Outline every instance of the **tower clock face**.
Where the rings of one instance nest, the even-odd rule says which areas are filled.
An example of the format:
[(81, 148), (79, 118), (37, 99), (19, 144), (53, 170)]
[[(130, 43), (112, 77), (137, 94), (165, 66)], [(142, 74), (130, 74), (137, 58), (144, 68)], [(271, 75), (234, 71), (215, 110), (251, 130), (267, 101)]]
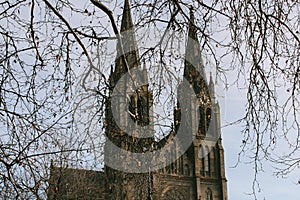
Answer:
[(182, 193), (176, 190), (172, 189), (172, 190), (167, 191), (164, 196), (164, 200), (184, 200), (186, 199)]

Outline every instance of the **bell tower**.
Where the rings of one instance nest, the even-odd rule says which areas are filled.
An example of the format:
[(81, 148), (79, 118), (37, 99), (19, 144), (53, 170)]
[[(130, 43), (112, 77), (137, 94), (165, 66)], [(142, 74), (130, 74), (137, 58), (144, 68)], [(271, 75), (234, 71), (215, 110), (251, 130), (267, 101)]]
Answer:
[[(104, 151), (105, 173), (108, 185), (111, 195), (111, 199), (125, 200), (126, 199), (147, 199), (149, 184), (149, 175), (146, 173), (135, 174), (137, 173), (128, 173), (121, 170), (126, 169), (129, 157), (125, 154), (120, 154), (114, 151), (112, 145), (127, 152), (138, 153), (142, 153), (148, 150), (154, 141), (154, 132), (148, 125), (152, 123), (152, 93), (148, 88), (148, 76), (145, 62), (141, 65), (134, 29), (130, 8), (129, 0), (125, 0), (124, 5), (120, 31), (120, 39), (117, 43), (117, 55), (114, 68), (112, 65), (109, 80), (109, 96), (105, 104), (106, 110), (106, 122), (105, 133), (107, 138)], [(110, 167), (108, 163), (116, 163), (120, 170)], [(146, 135), (146, 137), (141, 137), (141, 134)]]
[(179, 103), (175, 111), (174, 119), (175, 131), (177, 131), (180, 125), (192, 127), (187, 133), (187, 137), (192, 134), (194, 141), (183, 157), (187, 157), (188, 158), (178, 160), (183, 160), (181, 165), (190, 164), (193, 171), (195, 191), (193, 193), (193, 199), (218, 200), (227, 200), (227, 181), (225, 177), (224, 157), (224, 153), (221, 141), (220, 110), (219, 105), (216, 99), (215, 94), (214, 82), (211, 73), (208, 85), (208, 83), (201, 55), (200, 44), (197, 35), (197, 30), (195, 23), (193, 11), (191, 9), (190, 14), (190, 20), (188, 28), (188, 39), (186, 47), (183, 78), (188, 82), (190, 88), (192, 88), (197, 100), (195, 101), (189, 100), (193, 98), (182, 88), (182, 83), (179, 87), (178, 92), (178, 98), (182, 101), (188, 101), (185, 106), (185, 112), (189, 114), (183, 118), (181, 116), (181, 111)]
[(191, 86), (192, 86), (197, 97), (197, 101), (196, 105), (192, 105), (194, 112), (194, 119), (198, 124), (198, 129), (193, 140), (192, 149), (190, 149), (191, 155), (193, 155), (194, 171), (197, 199), (213, 200), (227, 200), (227, 190), (224, 165), (224, 154), (221, 142), (220, 111), (219, 106), (216, 101), (213, 78), (211, 74), (209, 83), (208, 85), (200, 50), (200, 44), (197, 35), (197, 30), (195, 26), (193, 11), (191, 10), (188, 36), (189, 36), (186, 49), (184, 76), (189, 82)]
[[(115, 65), (111, 70), (110, 81), (110, 95), (106, 105), (107, 126), (106, 133), (107, 138), (120, 148), (131, 152), (142, 153), (150, 149), (153, 144), (159, 146), (171, 139), (176, 133), (180, 126), (187, 127), (185, 139), (192, 136), (192, 143), (188, 149), (180, 158), (164, 168), (156, 172), (142, 173), (128, 173), (114, 169), (106, 165), (105, 170), (108, 186), (112, 195), (112, 199), (167, 199), (175, 193), (185, 199), (202, 200), (227, 200), (227, 188), (225, 174), (223, 146), (221, 142), (220, 113), (219, 105), (215, 96), (215, 88), (212, 75), (207, 79), (201, 55), (201, 49), (197, 34), (197, 29), (192, 9), (190, 13), (190, 17), (184, 64), (183, 83), (178, 86), (178, 99), (185, 105), (178, 104), (174, 114), (174, 130), (165, 138), (158, 142), (154, 140), (154, 129), (149, 126), (152, 122), (152, 92), (148, 90), (146, 63), (140, 61), (130, 10), (129, 1), (125, 0), (121, 29), (121, 35), (122, 41), (118, 41)], [(109, 146), (105, 144), (105, 162), (109, 161), (120, 160), (120, 155), (112, 151)], [(137, 130), (144, 133), (150, 133), (153, 137), (141, 138), (131, 134)], [(170, 150), (170, 155), (177, 154), (179, 149)], [(185, 110), (185, 114), (181, 117), (181, 105)], [(193, 92), (183, 89), (187, 87), (191, 88)], [(130, 73), (135, 69), (140, 73)], [(121, 159), (126, 163), (126, 155)], [(134, 87), (137, 82), (138, 87)]]

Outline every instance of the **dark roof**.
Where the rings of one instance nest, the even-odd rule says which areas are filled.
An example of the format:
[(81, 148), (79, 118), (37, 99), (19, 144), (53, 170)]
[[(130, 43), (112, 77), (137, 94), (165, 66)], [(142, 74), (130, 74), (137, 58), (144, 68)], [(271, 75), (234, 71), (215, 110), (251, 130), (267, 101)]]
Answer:
[(72, 198), (91, 199), (105, 199), (108, 195), (108, 191), (106, 187), (106, 181), (104, 172), (91, 170), (79, 169), (69, 168), (55, 167), (51, 166), (50, 176), (48, 194), (48, 199), (68, 199)]

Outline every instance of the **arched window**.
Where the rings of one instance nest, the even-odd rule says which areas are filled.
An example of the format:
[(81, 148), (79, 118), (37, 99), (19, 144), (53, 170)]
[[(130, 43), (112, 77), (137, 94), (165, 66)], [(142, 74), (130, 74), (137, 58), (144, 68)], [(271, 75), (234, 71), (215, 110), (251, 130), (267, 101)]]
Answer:
[(212, 193), (211, 189), (208, 188), (206, 191), (206, 200), (213, 200), (212, 197)]
[(212, 115), (211, 110), (212, 109), (208, 108), (206, 110), (206, 129), (205, 127), (206, 131), (207, 131), (209, 127), (211, 119), (212, 116), (210, 115)]
[(190, 176), (190, 169), (188, 164), (185, 164), (184, 167), (184, 175)]
[(201, 158), (201, 169), (200, 173), (203, 177), (205, 175), (205, 171), (204, 173), (205, 169), (205, 152), (203, 151), (205, 151), (203, 147), (202, 146), (202, 145), (200, 145), (200, 149), (199, 153), (200, 151), (199, 158)]
[(209, 172), (210, 171), (210, 167), (209, 164), (210, 166), (209, 161), (209, 149), (206, 145), (205, 149), (204, 160), (204, 170), (205, 172)]
[(130, 96), (128, 110), (130, 116), (132, 120), (141, 126), (144, 126), (149, 124), (149, 109), (147, 103), (147, 99), (146, 99), (137, 92), (134, 93), (134, 94)]
[(183, 163), (183, 159), (182, 155), (179, 159), (179, 173), (180, 175), (184, 175), (184, 170)]
[(142, 126), (148, 125), (149, 123), (149, 113), (148, 109), (149, 109), (147, 104), (147, 100), (143, 97), (144, 96), (138, 95), (137, 107), (137, 111), (139, 119), (138, 124)]
[(129, 114), (131, 118), (135, 123), (137, 119), (136, 107), (137, 108), (136, 102), (135, 95), (131, 95), (130, 97), (128, 111), (129, 109)]
[(171, 174), (175, 174), (175, 164), (173, 163), (171, 163)]
[(210, 167), (211, 173), (214, 177), (215, 173), (215, 148), (212, 148), (211, 152), (210, 153)]
[(205, 114), (203, 106), (199, 106), (199, 110), (198, 108), (199, 114), (199, 120), (198, 131), (202, 134), (204, 135), (205, 133)]

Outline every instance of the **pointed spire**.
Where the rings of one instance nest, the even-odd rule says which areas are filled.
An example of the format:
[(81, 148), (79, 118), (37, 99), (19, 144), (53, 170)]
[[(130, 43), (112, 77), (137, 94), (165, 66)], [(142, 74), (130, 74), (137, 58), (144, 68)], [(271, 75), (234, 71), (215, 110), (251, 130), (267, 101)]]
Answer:
[(194, 9), (190, 8), (190, 15), (189, 28), (189, 32), (188, 34), (189, 38), (190, 38), (196, 41), (197, 42), (198, 42), (197, 31), (197, 29), (195, 25), (195, 19), (194, 15), (193, 10)]
[(124, 3), (123, 13), (122, 18), (121, 28), (121, 32), (127, 31), (129, 30), (133, 30), (133, 23), (131, 13), (129, 0), (125, 0)]
[[(190, 17), (188, 29), (188, 38), (185, 55), (185, 59), (184, 76), (190, 83), (194, 85), (195, 85), (197, 81), (199, 86), (199, 84), (201, 85), (206, 84), (206, 77), (202, 60), (200, 48), (200, 44), (197, 35), (197, 28), (195, 25), (195, 19), (194, 14), (192, 8), (190, 10)], [(199, 92), (196, 88), (194, 87), (195, 92)]]
[(129, 0), (125, 0), (124, 3), (123, 13), (121, 23), (121, 27), (120, 31), (122, 43), (123, 51), (122, 50), (120, 41), (118, 41), (117, 48), (117, 57), (115, 70), (117, 74), (118, 72), (117, 79), (121, 77), (122, 75), (126, 73), (127, 69), (125, 63), (125, 59), (129, 69), (140, 66), (139, 58), (139, 54), (135, 36), (134, 27), (132, 19), (130, 5)]

